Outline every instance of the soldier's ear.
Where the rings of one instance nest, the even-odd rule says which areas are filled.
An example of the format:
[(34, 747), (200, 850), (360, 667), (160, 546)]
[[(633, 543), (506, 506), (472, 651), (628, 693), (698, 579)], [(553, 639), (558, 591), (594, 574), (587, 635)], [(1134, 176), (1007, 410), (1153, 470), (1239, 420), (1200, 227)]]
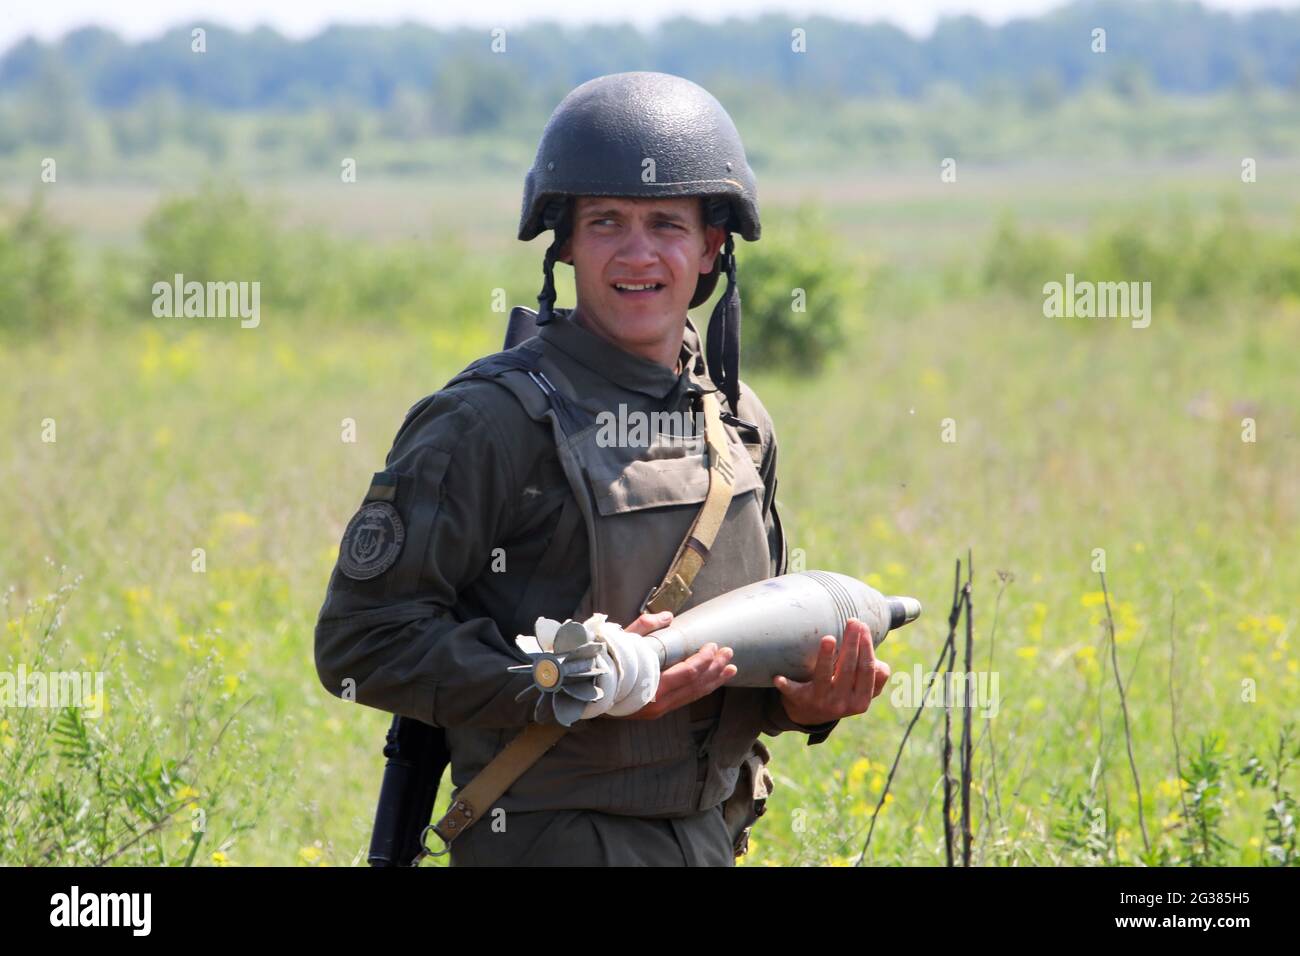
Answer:
[(579, 202), (577, 197), (570, 196), (567, 200), (566, 213), (567, 224), (566, 229), (569, 234), (557, 253), (557, 260), (573, 266), (573, 239)]
[(705, 226), (705, 248), (702, 257), (702, 263), (706, 262), (710, 267), (707, 271), (712, 271), (712, 267), (726, 239), (726, 230), (719, 226)]

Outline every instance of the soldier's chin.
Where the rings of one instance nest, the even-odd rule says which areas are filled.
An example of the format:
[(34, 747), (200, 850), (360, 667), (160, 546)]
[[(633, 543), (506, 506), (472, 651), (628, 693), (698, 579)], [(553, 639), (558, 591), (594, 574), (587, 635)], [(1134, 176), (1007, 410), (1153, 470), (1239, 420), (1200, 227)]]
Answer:
[(619, 318), (620, 325), (629, 331), (634, 330), (649, 332), (658, 332), (669, 323), (674, 312), (670, 298), (661, 294), (655, 297), (658, 301), (650, 302), (633, 301), (629, 302), (622, 301), (615, 292), (615, 300), (611, 304), (611, 313)]
[[(657, 341), (666, 335), (674, 324), (672, 317), (666, 310), (658, 310), (654, 312), (632, 310), (618, 313), (617, 323), (621, 334), (627, 339), (645, 343)], [(681, 325), (680, 318), (675, 324)]]

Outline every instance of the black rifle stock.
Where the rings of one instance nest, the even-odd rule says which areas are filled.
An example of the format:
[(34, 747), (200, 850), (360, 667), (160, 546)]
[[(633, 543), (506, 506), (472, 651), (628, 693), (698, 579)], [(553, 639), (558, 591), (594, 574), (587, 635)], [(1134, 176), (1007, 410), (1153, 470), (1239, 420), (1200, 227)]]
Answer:
[(422, 834), (432, 817), (440, 779), (449, 759), (444, 730), (408, 717), (395, 716), (388, 732), (383, 753), (387, 759), (377, 805), (368, 860), (373, 867), (413, 866), (424, 852)]

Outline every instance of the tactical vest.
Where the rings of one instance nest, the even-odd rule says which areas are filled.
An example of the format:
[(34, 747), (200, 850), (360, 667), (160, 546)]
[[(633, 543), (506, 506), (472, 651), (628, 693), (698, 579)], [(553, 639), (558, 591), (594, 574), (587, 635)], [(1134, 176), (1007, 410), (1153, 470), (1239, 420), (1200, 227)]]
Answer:
[[(602, 447), (597, 413), (603, 411), (578, 396), (540, 338), (534, 337), (507, 351), (482, 358), (448, 383), (485, 378), (509, 390), (534, 422), (549, 423), (572, 495), (563, 508), (556, 537), (567, 520), (584, 522), (590, 550), (590, 587), (570, 616), (581, 621), (596, 610), (624, 626), (637, 618), (650, 589), (662, 580), (707, 493), (709, 479), (704, 435), (650, 434), (648, 447)], [(682, 707), (651, 721), (602, 717), (578, 722), (494, 804), (508, 812), (576, 808), (647, 817), (684, 816), (713, 807), (728, 798), (736, 787), (740, 763), (750, 756), (761, 727), (767, 689), (723, 687), (715, 725), (699, 746), (690, 734), (690, 707)], [(726, 425), (735, 475), (731, 505), (685, 609), (728, 591), (771, 576), (771, 561), (763, 514), (764, 487), (754, 459), (734, 425)], [(518, 731), (447, 727), (455, 786), (459, 792), (513, 737)]]

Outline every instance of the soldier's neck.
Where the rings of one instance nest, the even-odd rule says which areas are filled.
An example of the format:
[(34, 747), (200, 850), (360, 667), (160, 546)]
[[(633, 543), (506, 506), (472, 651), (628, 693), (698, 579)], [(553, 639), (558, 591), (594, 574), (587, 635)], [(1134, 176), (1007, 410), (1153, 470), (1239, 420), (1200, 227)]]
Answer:
[(676, 375), (680, 375), (682, 368), (680, 357), (685, 327), (685, 322), (676, 336), (663, 341), (647, 345), (637, 344), (629, 344), (620, 340), (598, 324), (590, 321), (582, 314), (581, 307), (577, 306), (571, 312), (571, 320), (581, 328), (607, 341), (626, 352), (657, 363), (670, 370)]

